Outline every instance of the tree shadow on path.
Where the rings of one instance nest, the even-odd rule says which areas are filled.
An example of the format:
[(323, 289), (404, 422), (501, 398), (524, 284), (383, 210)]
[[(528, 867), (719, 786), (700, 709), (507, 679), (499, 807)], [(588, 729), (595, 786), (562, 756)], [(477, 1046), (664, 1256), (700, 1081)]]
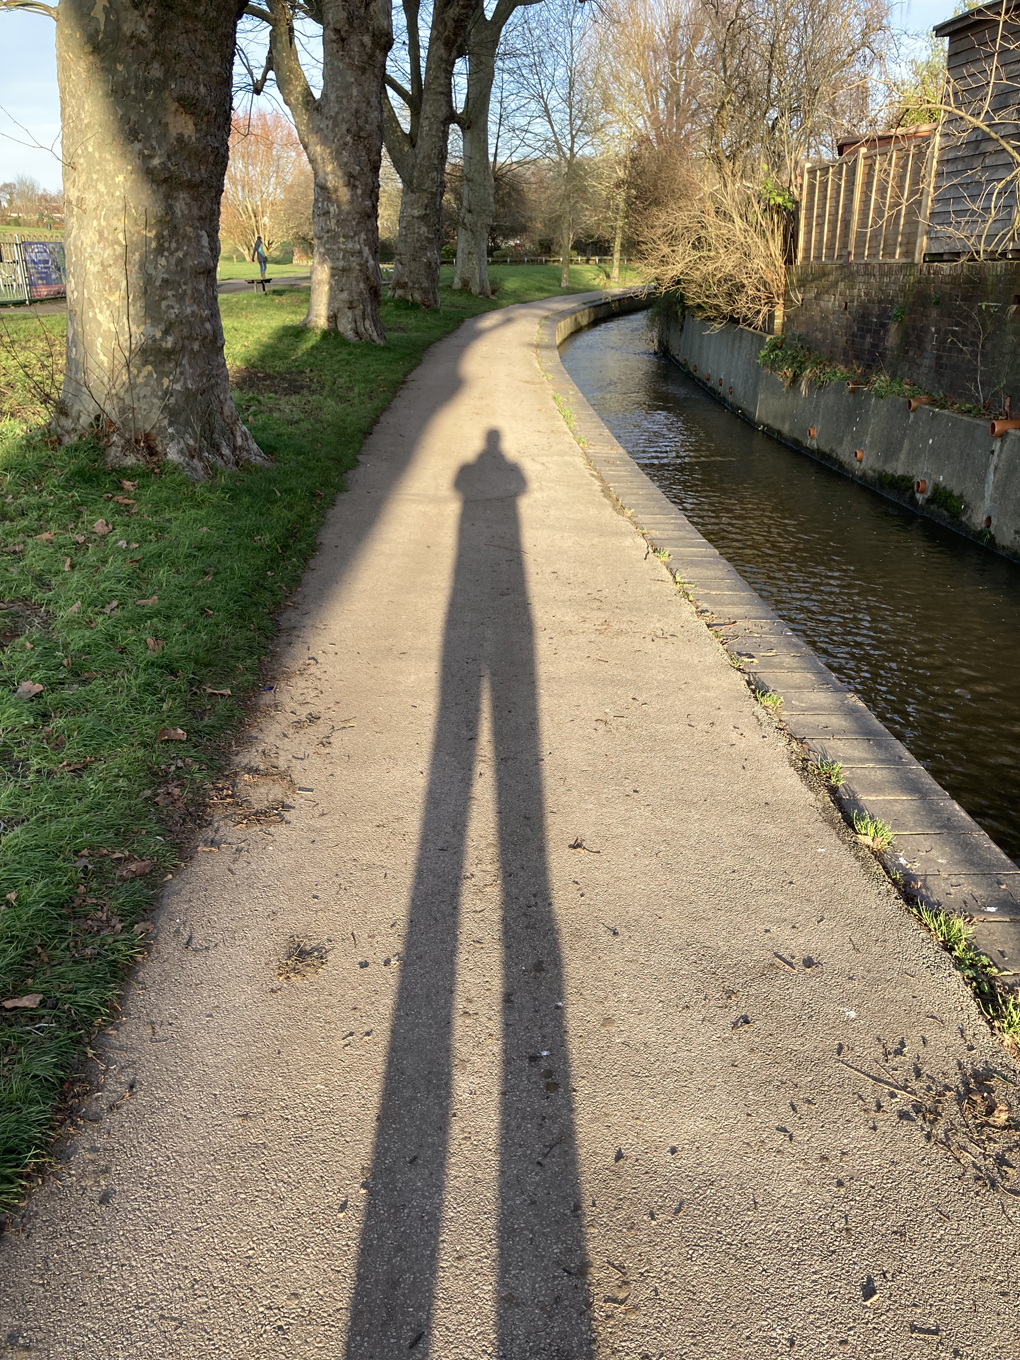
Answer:
[(462, 878), (485, 681), (491, 701), (502, 904), (502, 1080), (500, 1094), (495, 1355), (504, 1360), (589, 1360), (593, 1353), (569, 1063), (565, 1035), (561, 957), (549, 890), (539, 743), (534, 632), (522, 560), (517, 501), (527, 486), (521, 470), (503, 456), (497, 431), (490, 431), (480, 456), (462, 467), (454, 484), (463, 498), (455, 574), (445, 625), (439, 707), (400, 980), (391, 1035), (353, 1297), (346, 1360), (394, 1360), (411, 1352), (419, 1360), (433, 1353), (432, 1327), (453, 1094), (453, 1014)]

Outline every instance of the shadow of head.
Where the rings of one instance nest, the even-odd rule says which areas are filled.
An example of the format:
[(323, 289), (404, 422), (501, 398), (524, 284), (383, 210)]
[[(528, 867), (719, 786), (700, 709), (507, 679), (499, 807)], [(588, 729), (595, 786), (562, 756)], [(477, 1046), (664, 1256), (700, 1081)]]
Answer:
[(454, 485), (465, 501), (506, 499), (519, 497), (527, 488), (527, 482), (518, 465), (507, 459), (501, 448), (500, 431), (491, 428), (486, 435), (485, 446), (474, 461), (463, 465), (457, 475)]

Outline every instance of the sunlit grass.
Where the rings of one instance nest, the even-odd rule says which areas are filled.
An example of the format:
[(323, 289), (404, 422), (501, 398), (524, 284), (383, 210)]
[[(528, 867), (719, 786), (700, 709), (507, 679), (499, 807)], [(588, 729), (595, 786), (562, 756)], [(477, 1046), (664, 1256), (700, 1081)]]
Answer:
[[(385, 301), (386, 346), (358, 346), (302, 328), (307, 290), (221, 298), (226, 347), (241, 412), (273, 464), (194, 485), (175, 471), (109, 470), (96, 444), (54, 447), (38, 431), (61, 374), (63, 316), (10, 315), (0, 347), (0, 726), (0, 1001), (39, 996), (39, 1004), (0, 1010), (0, 1206), (16, 1201), (27, 1165), (45, 1156), (59, 1096), (87, 1035), (115, 1002), (125, 969), (144, 939), (133, 931), (187, 840), (189, 816), (217, 771), (219, 743), (239, 719), (243, 698), (257, 682), (276, 610), (294, 588), (315, 545), (319, 527), (368, 431), (429, 346), (471, 314), (559, 292), (559, 270), (551, 266), (492, 270), (499, 292), (494, 302), (444, 290), (442, 311), (431, 313)], [(573, 290), (602, 286), (605, 278), (593, 267), (574, 267)]]

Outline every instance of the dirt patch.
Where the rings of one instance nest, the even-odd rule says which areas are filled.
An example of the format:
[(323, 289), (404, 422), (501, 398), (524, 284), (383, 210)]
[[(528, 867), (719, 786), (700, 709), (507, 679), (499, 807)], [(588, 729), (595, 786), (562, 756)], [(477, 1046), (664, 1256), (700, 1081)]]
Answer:
[(302, 936), (290, 936), (286, 951), (277, 968), (276, 975), (282, 981), (293, 982), (310, 976), (321, 970), (327, 963), (330, 950), (322, 941), (312, 941)]
[(299, 394), (308, 390), (310, 384), (306, 378), (289, 373), (272, 374), (244, 367), (237, 367), (229, 370), (230, 385), (237, 390), (256, 394), (291, 395)]

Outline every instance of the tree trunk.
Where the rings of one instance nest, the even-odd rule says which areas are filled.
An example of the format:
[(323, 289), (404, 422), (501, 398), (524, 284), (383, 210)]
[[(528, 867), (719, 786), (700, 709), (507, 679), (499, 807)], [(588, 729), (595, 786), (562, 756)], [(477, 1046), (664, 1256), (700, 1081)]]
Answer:
[(567, 289), (570, 283), (569, 276), (570, 260), (573, 232), (569, 215), (565, 215), (562, 222), (561, 231), (561, 272), (560, 285), (561, 289)]
[(449, 119), (440, 117), (438, 109), (429, 110), (427, 95), (423, 105), (421, 125), (408, 177), (403, 179), (397, 243), (390, 293), (390, 297), (403, 299), (429, 310), (439, 308), (439, 273), (441, 260), (442, 214), (449, 126)]
[(412, 89), (401, 93), (410, 109), (410, 130), (404, 131), (387, 96), (383, 105), (384, 128), (387, 150), (403, 184), (397, 244), (390, 295), (430, 309), (438, 309), (442, 227), (442, 211), (449, 128), (455, 116), (452, 99), (452, 77), (455, 60), (462, 54), (470, 25), (477, 12), (477, 0), (435, 0), (432, 10), (424, 78), (418, 65), (417, 0), (405, 0), (405, 13), (413, 30)]
[(66, 371), (54, 423), (63, 442), (75, 441), (100, 426), (113, 465), (168, 459), (196, 478), (214, 468), (266, 461), (237, 415), (229, 390), (217, 296), (218, 214), (227, 161), (237, 0), (61, 0), (57, 28), (57, 60), (62, 114), (68, 307)]
[(288, 4), (283, 0), (273, 0), (272, 54), (278, 85), (291, 112), (314, 174), (313, 223), (314, 238), (310, 304), (305, 324), (316, 329), (336, 329), (349, 340), (385, 343), (379, 311), (381, 282), (378, 264), (378, 195), (383, 136), (382, 106), (386, 56), (393, 41), (390, 6), (378, 0), (322, 0), (323, 46), (322, 89), (318, 99), (312, 94), (300, 64)]
[(626, 191), (622, 190), (619, 197), (615, 225), (612, 269), (610, 282), (619, 283), (623, 232), (626, 215)]
[(463, 149), (463, 186), (458, 224), (456, 265), (453, 288), (466, 290), (478, 296), (492, 296), (488, 273), (488, 240), (494, 212), (494, 183), (489, 151), (488, 129), (492, 86), (495, 74), (496, 53), (501, 30), (482, 16), (473, 26), (468, 48), (468, 72), (462, 131)]

